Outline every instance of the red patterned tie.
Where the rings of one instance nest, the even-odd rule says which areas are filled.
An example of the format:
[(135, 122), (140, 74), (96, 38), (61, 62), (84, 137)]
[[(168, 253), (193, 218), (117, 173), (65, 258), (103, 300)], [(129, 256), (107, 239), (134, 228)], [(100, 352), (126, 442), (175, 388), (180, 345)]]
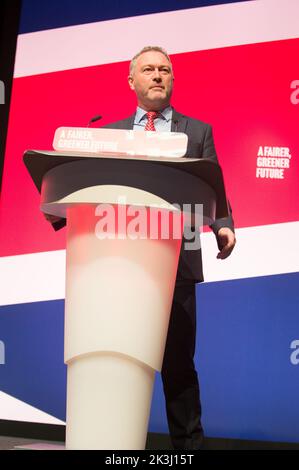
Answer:
[(145, 127), (145, 131), (156, 131), (154, 124), (154, 119), (156, 119), (157, 118), (159, 113), (157, 112), (151, 111), (146, 113), (147, 118), (147, 122)]

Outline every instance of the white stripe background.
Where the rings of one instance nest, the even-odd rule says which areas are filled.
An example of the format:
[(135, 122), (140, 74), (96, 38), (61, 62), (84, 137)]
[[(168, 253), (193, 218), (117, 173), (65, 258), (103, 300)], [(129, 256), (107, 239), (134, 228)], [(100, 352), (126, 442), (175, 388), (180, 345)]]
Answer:
[(36, 408), (1, 391), (0, 392), (0, 419), (5, 420), (20, 421), (20, 420), (28, 422), (37, 423), (44, 423), (56, 425), (65, 425), (64, 421), (62, 421)]
[(145, 44), (145, 31), (155, 31), (154, 39), (155, 45), (161, 45), (172, 54), (287, 39), (299, 37), (299, 0), (255, 0), (237, 4), (235, 3), (153, 14), (92, 23), (23, 34), (18, 37), (16, 62), (14, 76), (19, 77), (130, 60)]
[[(231, 256), (225, 260), (215, 259), (218, 251), (214, 233), (205, 233), (201, 236), (203, 251), (205, 282), (211, 282), (271, 275), (295, 272), (299, 271), (299, 252), (298, 248), (299, 232), (299, 222), (244, 228), (236, 230), (237, 244)], [(46, 252), (6, 257), (0, 258), (0, 275), (1, 292), (0, 305), (8, 305), (60, 299), (65, 299), (65, 250)]]

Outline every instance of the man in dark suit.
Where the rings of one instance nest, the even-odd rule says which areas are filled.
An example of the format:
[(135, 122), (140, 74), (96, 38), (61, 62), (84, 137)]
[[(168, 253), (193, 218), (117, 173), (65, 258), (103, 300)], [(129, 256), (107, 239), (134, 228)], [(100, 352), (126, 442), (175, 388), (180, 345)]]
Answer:
[[(201, 423), (201, 409), (198, 379), (193, 360), (195, 349), (196, 315), (195, 296), (195, 283), (203, 281), (201, 250), (185, 251), (183, 240), (180, 258), (162, 370), (162, 377), (165, 396), (168, 422), (171, 437), (174, 448), (179, 449), (201, 449), (203, 441), (203, 431)], [(172, 92), (174, 78), (170, 59), (166, 51), (159, 47), (144, 47), (132, 60), (130, 66), (130, 73), (128, 79), (130, 88), (136, 93), (138, 105), (136, 113), (126, 119), (104, 126), (108, 128), (119, 129), (174, 131), (186, 133), (188, 137), (188, 145), (186, 156), (196, 158), (208, 158), (218, 162), (213, 140), (212, 131), (209, 125), (179, 113), (170, 106), (170, 100)], [(229, 256), (235, 245), (235, 240), (233, 220), (231, 214), (229, 217), (216, 220), (211, 227), (216, 236), (219, 249), (218, 258), (223, 259)]]
[[(177, 276), (162, 369), (162, 377), (166, 403), (167, 416), (171, 439), (175, 449), (201, 449), (203, 442), (203, 431), (201, 423), (201, 405), (198, 379), (194, 364), (196, 322), (195, 283), (203, 281), (201, 250), (189, 251), (185, 250), (183, 241), (180, 256)], [(169, 131), (185, 132), (188, 137), (188, 145), (186, 157), (207, 158), (217, 161), (211, 127), (207, 124), (179, 113), (170, 106), (170, 102), (174, 80), (171, 62), (167, 52), (159, 47), (145, 47), (132, 60), (130, 65), (129, 86), (136, 93), (138, 105), (136, 113), (128, 118), (105, 126), (106, 128), (122, 129)], [(229, 256), (235, 245), (235, 240), (233, 220), (230, 214), (227, 218), (216, 220), (211, 226), (216, 236), (219, 249), (218, 258), (223, 259)], [(47, 216), (48, 220), (60, 227), (61, 221), (53, 216)]]

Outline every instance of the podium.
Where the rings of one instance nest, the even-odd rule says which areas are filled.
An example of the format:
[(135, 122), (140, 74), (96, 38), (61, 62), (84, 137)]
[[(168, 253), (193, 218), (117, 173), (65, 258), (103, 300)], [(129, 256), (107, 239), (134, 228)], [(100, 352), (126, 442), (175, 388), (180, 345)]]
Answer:
[[(125, 450), (144, 449), (145, 445), (155, 372), (161, 370), (183, 231), (184, 217), (194, 215), (195, 204), (202, 204), (204, 223), (211, 224), (216, 218), (227, 217), (228, 211), (221, 168), (211, 160), (184, 158), (166, 158), (137, 156), (91, 155), (28, 150), (24, 156), (24, 162), (41, 196), (41, 211), (67, 218), (65, 326), (65, 361), (67, 365), (67, 412), (66, 449), (112, 449)], [(162, 221), (167, 219), (169, 224), (167, 237), (163, 233)], [(157, 222), (155, 236), (150, 232), (153, 219)], [(180, 209), (184, 203), (188, 209)]]

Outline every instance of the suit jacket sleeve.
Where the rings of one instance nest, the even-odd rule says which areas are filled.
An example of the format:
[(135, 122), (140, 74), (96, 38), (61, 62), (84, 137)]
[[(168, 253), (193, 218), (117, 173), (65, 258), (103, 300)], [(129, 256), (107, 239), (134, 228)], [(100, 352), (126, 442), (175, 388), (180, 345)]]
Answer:
[[(212, 130), (211, 126), (207, 125), (203, 146), (203, 150), (202, 157), (211, 159), (218, 163), (218, 160), (215, 148)], [(230, 204), (228, 200), (229, 212), (229, 216), (224, 218), (216, 219), (214, 223), (210, 227), (213, 231), (216, 236), (220, 228), (225, 227), (229, 227), (234, 233), (234, 223), (232, 215), (232, 210)]]

